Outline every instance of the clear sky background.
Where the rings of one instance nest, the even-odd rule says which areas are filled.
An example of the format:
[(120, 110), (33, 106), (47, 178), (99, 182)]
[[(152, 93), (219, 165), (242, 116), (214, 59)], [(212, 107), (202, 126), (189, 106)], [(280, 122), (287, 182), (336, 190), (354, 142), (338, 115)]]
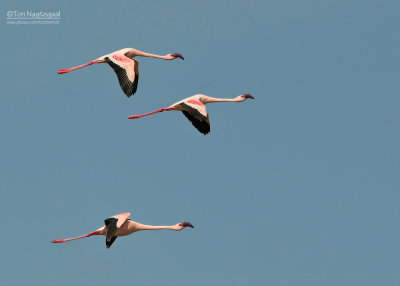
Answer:
[[(296, 285), (399, 285), (400, 232), (399, 228), (400, 146), (399, 125), (400, 3), (396, 1), (130, 1), (78, 1), (72, 4), (67, 1), (2, 1), (1, 49), (2, 53), (0, 112), (1, 138), (0, 179), (0, 213), (3, 220), (1, 234), (0, 285)], [(128, 100), (121, 91), (113, 70), (107, 65), (95, 65), (64, 75), (57, 75), (57, 70), (82, 64), (108, 53), (126, 47), (164, 55), (173, 52), (183, 53), (185, 60), (166, 61), (140, 57), (140, 78), (138, 92)], [(148, 224), (174, 224), (188, 219), (196, 228), (175, 232), (166, 230), (141, 232), (119, 239), (107, 251), (104, 237), (93, 237), (62, 244), (51, 244), (50, 240), (84, 234), (102, 226), (105, 218), (118, 213), (132, 211), (132, 219)], [(180, 112), (167, 112), (134, 121), (127, 119), (128, 115), (149, 112), (197, 93), (218, 97), (234, 97), (243, 93), (252, 93), (256, 100), (237, 103), (211, 104), (207, 106), (211, 122), (211, 133), (204, 137)], [(8, 10), (61, 11), (60, 25), (6, 25), (6, 14)]]

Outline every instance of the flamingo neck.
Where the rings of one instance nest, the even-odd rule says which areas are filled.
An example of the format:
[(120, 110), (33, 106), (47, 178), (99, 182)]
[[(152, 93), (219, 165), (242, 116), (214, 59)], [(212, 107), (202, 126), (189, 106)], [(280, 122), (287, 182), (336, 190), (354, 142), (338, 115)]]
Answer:
[(207, 101), (207, 103), (222, 102), (239, 102), (244, 101), (239, 98), (208, 98)]
[(168, 229), (175, 230), (175, 226), (158, 226), (146, 225), (138, 223), (137, 222), (137, 226), (136, 226), (138, 230), (153, 230)]
[(148, 53), (140, 51), (140, 50), (133, 49), (129, 52), (131, 52), (132, 57), (138, 56), (145, 57), (151, 57), (156, 58), (165, 59), (165, 60), (169, 58), (166, 56), (164, 56), (153, 54)]
[(150, 57), (162, 59), (166, 60), (170, 59), (166, 56), (164, 56), (153, 54), (145, 54), (144, 57)]

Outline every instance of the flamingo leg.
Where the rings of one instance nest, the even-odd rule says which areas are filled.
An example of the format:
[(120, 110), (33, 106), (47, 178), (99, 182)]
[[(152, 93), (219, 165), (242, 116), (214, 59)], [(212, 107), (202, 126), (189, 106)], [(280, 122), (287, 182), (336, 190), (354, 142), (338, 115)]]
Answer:
[(65, 69), (62, 69), (57, 72), (59, 74), (68, 73), (68, 72), (76, 70), (84, 67), (90, 65), (97, 63), (104, 63), (104, 61), (102, 60), (97, 60), (90, 62), (79, 66)]
[(173, 110), (176, 108), (170, 107), (168, 108), (163, 108), (152, 112), (139, 115), (132, 115), (127, 118), (130, 119), (136, 119), (142, 117), (143, 117), (157, 113), (159, 113), (165, 111)]
[(52, 241), (52, 243), (60, 243), (73, 240), (78, 239), (89, 237), (93, 235), (99, 234), (98, 233), (98, 231), (94, 231), (96, 232), (92, 232), (81, 236), (71, 238), (61, 239), (57, 239)]

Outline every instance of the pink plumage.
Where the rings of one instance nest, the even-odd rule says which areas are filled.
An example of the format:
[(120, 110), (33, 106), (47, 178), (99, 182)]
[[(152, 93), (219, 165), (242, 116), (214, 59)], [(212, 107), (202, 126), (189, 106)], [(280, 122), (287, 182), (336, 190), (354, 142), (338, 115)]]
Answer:
[(113, 69), (117, 75), (120, 86), (126, 96), (129, 97), (136, 93), (138, 84), (139, 76), (138, 61), (132, 58), (137, 56), (158, 58), (166, 60), (172, 60), (178, 58), (184, 59), (181, 54), (177, 53), (168, 54), (164, 56), (153, 54), (146, 53), (132, 48), (126, 48), (111, 53), (103, 56), (95, 60), (85, 64), (71, 68), (63, 69), (59, 70), (57, 74), (63, 74), (72, 71), (97, 63), (108, 63)]
[(177, 102), (166, 108), (163, 108), (152, 112), (139, 115), (132, 115), (127, 118), (130, 119), (135, 119), (161, 112), (174, 110), (177, 111), (182, 111), (185, 116), (193, 125), (198, 131), (206, 135), (210, 132), (210, 125), (209, 116), (206, 110), (205, 105), (209, 103), (220, 102), (240, 102), (244, 101), (248, 99), (254, 99), (254, 97), (249, 94), (240, 95), (234, 98), (215, 98), (200, 94), (195, 95)]
[(188, 222), (184, 222), (173, 225), (159, 226), (145, 225), (134, 221), (129, 218), (131, 214), (128, 212), (126, 213), (121, 213), (105, 219), (105, 226), (103, 226), (94, 231), (84, 235), (70, 238), (62, 239), (56, 239), (51, 242), (54, 243), (61, 243), (73, 240), (89, 237), (95, 235), (102, 235), (106, 236), (106, 247), (109, 248), (113, 243), (117, 237), (122, 236), (126, 236), (138, 231), (145, 230), (149, 230), (168, 229), (176, 231), (180, 231), (186, 227), (194, 228), (192, 224)]

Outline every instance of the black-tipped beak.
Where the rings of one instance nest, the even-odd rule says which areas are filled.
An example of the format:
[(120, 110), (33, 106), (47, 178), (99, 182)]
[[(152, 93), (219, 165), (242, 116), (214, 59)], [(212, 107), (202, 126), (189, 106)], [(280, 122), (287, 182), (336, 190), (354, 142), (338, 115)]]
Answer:
[(194, 228), (194, 226), (189, 222), (184, 222), (180, 224), (181, 226), (185, 227), (189, 227)]
[(251, 95), (249, 94), (245, 94), (241, 96), (247, 99), (250, 98), (250, 99), (254, 99), (255, 98)]
[(180, 59), (184, 60), (184, 57), (179, 53), (175, 53), (171, 55), (176, 58), (182, 58)]

